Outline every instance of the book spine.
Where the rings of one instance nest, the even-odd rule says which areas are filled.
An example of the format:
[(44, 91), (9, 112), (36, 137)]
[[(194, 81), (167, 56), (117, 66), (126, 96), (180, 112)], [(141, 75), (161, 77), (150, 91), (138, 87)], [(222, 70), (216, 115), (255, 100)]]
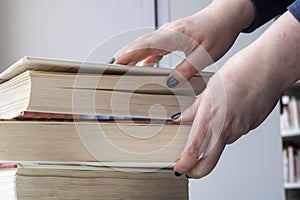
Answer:
[(296, 153), (296, 147), (291, 145), (287, 147), (288, 154), (289, 170), (289, 182), (292, 183), (296, 182), (297, 180), (297, 165), (296, 156), (295, 151)]
[(294, 130), (299, 130), (299, 125), (298, 123), (299, 119), (299, 115), (298, 110), (299, 112), (297, 100), (294, 96), (292, 96), (290, 102), (289, 107), (290, 105), (290, 110), (291, 114), (290, 118), (291, 122), (291, 129)]
[(284, 181), (285, 183), (289, 183), (289, 167), (288, 156), (288, 152), (286, 148), (284, 149), (283, 150), (283, 173)]

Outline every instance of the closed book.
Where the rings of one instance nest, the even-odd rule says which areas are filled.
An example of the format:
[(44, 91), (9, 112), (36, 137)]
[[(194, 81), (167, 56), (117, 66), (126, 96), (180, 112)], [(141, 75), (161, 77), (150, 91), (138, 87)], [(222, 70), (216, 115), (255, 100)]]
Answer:
[(2, 80), (0, 87), (0, 118), (5, 119), (14, 118), (24, 111), (33, 112), (68, 114), (95, 115), (144, 117), (151, 118), (168, 118), (178, 112), (185, 110), (188, 106), (192, 104), (196, 97), (206, 86), (206, 82), (211, 74), (207, 73), (193, 77), (189, 82), (177, 88), (173, 89), (168, 88), (165, 83), (171, 70), (154, 68), (138, 67), (130, 67), (126, 66), (97, 64), (34, 58), (24, 58), (0, 74), (0, 80)]
[(121, 171), (106, 167), (96, 167), (74, 166), (70, 167), (66, 166), (56, 166), (54, 165), (41, 167), (37, 166), (26, 166), (18, 165), (10, 167), (0, 167), (0, 183), (1, 199), (10, 200), (28, 200), (37, 199), (50, 200), (54, 199), (75, 200), (89, 199), (90, 200), (112, 200), (119, 199), (138, 200), (143, 199), (147, 200), (168, 199), (181, 200), (188, 199), (188, 180), (184, 177), (175, 177), (172, 170), (164, 169), (148, 172), (134, 172), (125, 170)]
[(72, 122), (50, 121), (0, 121), (0, 161), (50, 161), (73, 162), (97, 162), (112, 163), (116, 162), (131, 163), (131, 166), (142, 167), (148, 166), (159, 167), (172, 167), (173, 163), (177, 160), (184, 149), (188, 136), (191, 124), (176, 124), (169, 122), (163, 123), (159, 123), (155, 121), (143, 122), (123, 120), (119, 121), (85, 121)]

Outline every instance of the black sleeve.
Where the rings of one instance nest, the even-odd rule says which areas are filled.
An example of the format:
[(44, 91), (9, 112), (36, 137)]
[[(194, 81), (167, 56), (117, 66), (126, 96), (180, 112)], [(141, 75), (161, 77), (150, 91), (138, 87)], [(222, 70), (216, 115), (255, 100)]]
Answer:
[(293, 16), (300, 22), (300, 0), (296, 0), (295, 2), (288, 7), (288, 9)]
[(247, 33), (249, 33), (253, 31), (268, 21), (281, 14), (285, 12), (290, 4), (294, 2), (294, 0), (251, 0), (252, 3), (255, 9), (255, 18), (252, 24), (247, 28), (242, 31), (242, 32)]

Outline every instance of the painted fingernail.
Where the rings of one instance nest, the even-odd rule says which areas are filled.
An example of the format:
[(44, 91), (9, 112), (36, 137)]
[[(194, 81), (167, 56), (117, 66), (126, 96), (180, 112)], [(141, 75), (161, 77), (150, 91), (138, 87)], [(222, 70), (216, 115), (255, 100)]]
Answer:
[(182, 174), (176, 171), (175, 170), (174, 174), (176, 177), (180, 177)]
[(174, 120), (178, 119), (181, 115), (181, 112), (180, 112), (176, 114), (175, 114), (172, 116), (170, 117)]
[(190, 178), (187, 174), (186, 176), (185, 174), (186, 178)]
[(106, 63), (108, 64), (113, 64), (116, 60), (117, 59), (113, 58)]
[(177, 85), (179, 84), (179, 80), (175, 77), (173, 76), (169, 78), (166, 83), (169, 88), (173, 88)]

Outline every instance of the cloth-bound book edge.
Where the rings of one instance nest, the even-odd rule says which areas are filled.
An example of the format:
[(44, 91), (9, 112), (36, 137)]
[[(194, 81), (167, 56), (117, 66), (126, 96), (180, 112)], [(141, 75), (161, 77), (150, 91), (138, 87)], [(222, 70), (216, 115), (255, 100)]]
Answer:
[[(110, 122), (115, 123), (113, 122), (122, 123), (132, 123), (149, 124), (151, 123), (156, 124), (160, 124), (177, 125), (180, 123), (175, 122), (171, 119), (150, 118), (132, 117), (111, 116), (95, 115), (84, 115), (72, 114), (50, 113), (36, 112), (24, 111), (15, 116), (14, 118), (10, 119), (0, 119), (0, 121), (24, 121), (22, 122), (29, 121), (41, 121), (72, 122), (76, 122), (89, 121)], [(181, 124), (190, 124), (189, 122), (185, 122)]]
[(28, 119), (32, 119), (51, 120), (51, 119), (56, 120), (123, 120), (142, 121), (172, 121), (172, 119), (154, 118), (131, 117), (123, 116), (114, 116), (94, 115), (88, 115), (72, 114), (54, 113), (38, 112), (24, 111), (19, 113), (12, 119), (24, 120)]

